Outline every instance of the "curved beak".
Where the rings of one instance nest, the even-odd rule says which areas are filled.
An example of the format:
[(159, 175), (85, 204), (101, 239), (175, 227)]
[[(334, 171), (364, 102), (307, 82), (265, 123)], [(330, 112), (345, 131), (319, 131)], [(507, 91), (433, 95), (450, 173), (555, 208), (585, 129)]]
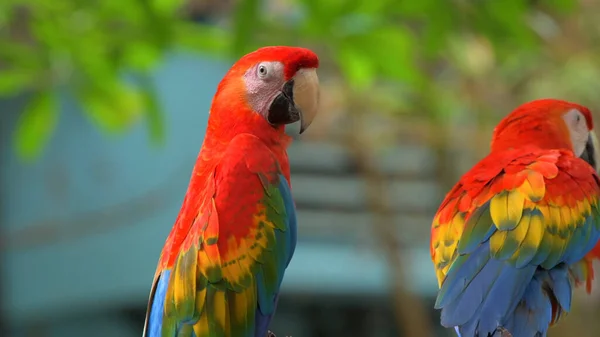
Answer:
[(600, 147), (599, 142), (594, 130), (590, 130), (587, 143), (584, 151), (580, 157), (591, 165), (598, 172), (599, 170), (598, 161), (600, 158)]
[(275, 98), (270, 107), (267, 118), (268, 122), (274, 125), (283, 124), (288, 124), (300, 121), (301, 126), (299, 134), (302, 134), (310, 125), (317, 114), (319, 103), (319, 80), (316, 72), (316, 68), (303, 68), (298, 70), (294, 77), (285, 83), (279, 95)]
[(293, 91), (294, 102), (299, 111), (301, 127), (299, 133), (302, 134), (310, 125), (317, 114), (319, 103), (319, 81), (315, 67), (306, 69), (300, 69), (296, 74), (293, 79), (295, 83)]

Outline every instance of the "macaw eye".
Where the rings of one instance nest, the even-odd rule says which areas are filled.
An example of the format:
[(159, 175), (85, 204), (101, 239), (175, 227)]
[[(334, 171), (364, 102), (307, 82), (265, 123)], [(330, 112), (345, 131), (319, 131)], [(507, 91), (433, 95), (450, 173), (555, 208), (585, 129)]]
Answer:
[(258, 65), (257, 70), (257, 74), (259, 78), (264, 79), (272, 75), (272, 65), (268, 63), (265, 62)]

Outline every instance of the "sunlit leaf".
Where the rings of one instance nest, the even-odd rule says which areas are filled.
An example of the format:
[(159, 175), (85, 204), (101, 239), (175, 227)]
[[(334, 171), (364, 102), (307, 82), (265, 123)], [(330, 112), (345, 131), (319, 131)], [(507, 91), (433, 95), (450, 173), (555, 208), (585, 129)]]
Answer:
[(31, 160), (39, 154), (55, 129), (58, 118), (58, 108), (57, 98), (54, 92), (50, 91), (43, 91), (35, 94), (22, 113), (18, 121), (14, 135), (14, 139), (18, 155), (25, 160)]
[(314, 18), (314, 20), (319, 21), (326, 23), (326, 26), (329, 26), (333, 21), (347, 13), (342, 10), (349, 3), (356, 2), (353, 0), (348, 1), (346, 0), (331, 0), (327, 1), (315, 0), (301, 0), (300, 2), (304, 5), (307, 10), (310, 17)]
[(183, 5), (184, 1), (178, 0), (150, 0), (150, 2), (155, 9), (164, 14), (169, 14), (173, 13), (179, 8)]
[(363, 49), (353, 47), (350, 45), (343, 45), (338, 51), (336, 60), (339, 64), (343, 74), (344, 74), (346, 79), (349, 81), (349, 85), (359, 90), (363, 89), (371, 85), (375, 78), (376, 66), (372, 63), (373, 60), (369, 56), (368, 52)]
[(124, 56), (126, 64), (132, 69), (142, 71), (146, 71), (150, 70), (154, 66), (161, 56), (160, 50), (155, 46), (151, 44), (147, 43), (141, 43), (133, 43), (128, 47)]
[[(376, 58), (376, 64), (381, 70), (381, 74), (385, 77), (396, 79), (410, 83), (415, 84), (421, 80), (420, 71), (416, 63), (415, 47), (416, 41), (410, 30), (398, 25), (393, 26), (389, 25), (374, 30), (368, 37), (370, 43), (369, 48), (371, 51), (371, 57)], [(385, 49), (380, 47), (385, 45)]]

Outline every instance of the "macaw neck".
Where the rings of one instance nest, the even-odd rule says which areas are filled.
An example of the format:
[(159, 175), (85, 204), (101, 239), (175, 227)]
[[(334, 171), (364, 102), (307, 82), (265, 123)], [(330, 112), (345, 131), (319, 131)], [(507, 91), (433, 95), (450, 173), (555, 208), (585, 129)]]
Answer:
[(291, 142), (291, 137), (286, 134), (284, 125), (273, 126), (266, 121), (264, 117), (259, 114), (248, 109), (247, 111), (233, 113), (223, 116), (222, 112), (211, 112), (209, 117), (207, 129), (205, 137), (205, 146), (216, 148), (226, 147), (235, 136), (246, 133), (254, 135), (260, 139), (270, 148), (283, 148), (284, 151)]
[(572, 146), (568, 131), (559, 124), (559, 126), (553, 123), (542, 123), (514, 123), (495, 130), (491, 144), (491, 152), (500, 151), (512, 148), (519, 148), (525, 146), (535, 146), (544, 149), (564, 149), (572, 151)]
[(289, 178), (289, 163), (286, 150), (293, 139), (285, 133), (285, 125), (274, 126), (270, 124), (259, 114), (249, 109), (242, 110), (237, 108), (235, 111), (229, 110), (227, 112), (215, 110), (213, 105), (213, 109), (210, 114), (208, 124), (201, 151), (200, 158), (208, 159), (216, 162), (234, 137), (241, 134), (252, 134), (258, 138), (273, 152), (282, 168), (284, 175)]

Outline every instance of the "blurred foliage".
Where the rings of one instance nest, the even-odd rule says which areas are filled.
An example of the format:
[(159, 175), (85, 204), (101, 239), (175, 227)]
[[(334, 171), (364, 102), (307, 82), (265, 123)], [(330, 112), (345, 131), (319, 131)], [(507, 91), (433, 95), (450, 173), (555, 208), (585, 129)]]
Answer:
[[(266, 44), (289, 44), (309, 46), (317, 51), (323, 62), (320, 72), (335, 73), (329, 77), (334, 86), (346, 88), (340, 92), (343, 111), (360, 101), (361, 106), (371, 107), (368, 119), (405, 117), (407, 129), (420, 130), (416, 125), (419, 119), (428, 124), (447, 125), (457, 124), (467, 128), (471, 123), (475, 129), (490, 119), (497, 122), (497, 113), (505, 113), (526, 100), (548, 96), (577, 100), (585, 104), (600, 103), (593, 92), (598, 74), (598, 41), (600, 34), (594, 15), (586, 13), (600, 7), (592, 2), (563, 0), (543, 1), (510, 0), (502, 1), (411, 1), (377, 0), (373, 1), (343, 0), (321, 1), (317, 0), (273, 1), (272, 7), (255, 14), (255, 18), (235, 21), (236, 30), (244, 33), (234, 35), (237, 56)], [(389, 139), (381, 130), (383, 125), (394, 124), (401, 128), (403, 123), (375, 123), (373, 133), (385, 141)], [(241, 6), (236, 9), (247, 17), (255, 12), (243, 10)], [(435, 132), (419, 132), (434, 137), (440, 136)]]
[[(0, 3), (0, 98), (24, 93), (32, 97), (22, 114), (14, 134), (16, 147), (22, 158), (31, 159), (38, 154), (54, 130), (59, 115), (60, 107), (57, 89), (65, 89), (79, 101), (87, 117), (101, 129), (110, 132), (123, 131), (144, 117), (152, 140), (161, 140), (163, 136), (162, 119), (162, 109), (156, 100), (153, 85), (148, 76), (167, 51), (177, 46), (191, 46), (195, 49), (214, 50), (219, 47), (218, 34), (213, 33), (213, 28), (193, 23), (183, 17), (180, 10), (184, 2), (180, 0), (135, 0), (125, 1), (115, 0), (93, 1), (69, 0), (54, 2), (23, 0), (5, 0)], [(124, 74), (130, 75), (133, 80), (125, 81)]]
[[(590, 103), (600, 103), (594, 89), (600, 70), (597, 59), (600, 31), (592, 13), (600, 7), (592, 1), (553, 0), (543, 1), (510, 0), (498, 1), (485, 0), (413, 1), (381, 0), (364, 1), (354, 0), (255, 0), (221, 1), (229, 5), (222, 15), (212, 13), (216, 24), (192, 22), (186, 14), (187, 3), (182, 0), (110, 0), (90, 2), (78, 0), (66, 0), (59, 3), (27, 0), (4, 0), (0, 6), (0, 98), (27, 91), (34, 97), (22, 114), (21, 122), (15, 132), (16, 147), (23, 157), (31, 158), (37, 154), (52, 132), (58, 118), (57, 88), (67, 87), (78, 99), (88, 117), (104, 131), (122, 131), (144, 118), (154, 141), (162, 139), (162, 109), (155, 98), (154, 89), (148, 75), (169, 50), (183, 47), (196, 51), (236, 57), (264, 45), (300, 45), (312, 48), (319, 54), (322, 61), (321, 73), (328, 74), (329, 87), (338, 87), (373, 110), (368, 113), (390, 117), (400, 115), (426, 119), (441, 124), (477, 123), (492, 111), (504, 113), (526, 99), (554, 96)], [(122, 79), (125, 73), (134, 75), (132, 82)], [(413, 123), (410, 127), (415, 133), (420, 128)], [(192, 3), (210, 3), (215, 1), (201, 0)]]

